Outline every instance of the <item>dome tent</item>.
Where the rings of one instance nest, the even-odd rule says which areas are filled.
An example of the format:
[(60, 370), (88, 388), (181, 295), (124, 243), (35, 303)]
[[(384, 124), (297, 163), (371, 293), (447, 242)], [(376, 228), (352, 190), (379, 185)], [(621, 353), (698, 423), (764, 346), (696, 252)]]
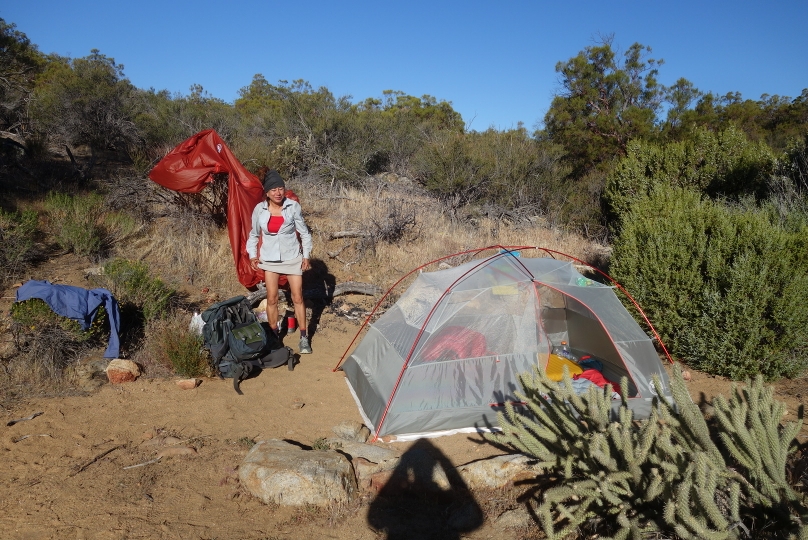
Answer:
[[(375, 436), (402, 440), (460, 432), (481, 431), (497, 427), (496, 413), (504, 408), (505, 402), (520, 403), (514, 392), (523, 391), (517, 375), (531, 371), (536, 364), (545, 369), (553, 346), (565, 340), (574, 351), (591, 355), (603, 362), (602, 376), (617, 383), (625, 376), (628, 380), (628, 406), (637, 418), (648, 417), (656, 393), (651, 382), (654, 375), (658, 376), (665, 392), (669, 394), (668, 378), (652, 342), (620, 302), (612, 287), (585, 278), (572, 263), (549, 257), (532, 258), (519, 256), (521, 252), (541, 249), (548, 254), (559, 253), (541, 248), (503, 248), (493, 256), (472, 260), (454, 268), (421, 273), (393, 306), (380, 316), (341, 367), (364, 420)], [(616, 415), (621, 401), (616, 400), (612, 409)]]

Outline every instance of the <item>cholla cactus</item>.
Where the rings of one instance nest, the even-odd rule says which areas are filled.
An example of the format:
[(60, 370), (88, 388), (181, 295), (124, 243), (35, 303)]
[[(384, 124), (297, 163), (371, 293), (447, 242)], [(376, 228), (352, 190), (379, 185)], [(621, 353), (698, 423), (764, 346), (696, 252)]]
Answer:
[[(537, 459), (539, 466), (559, 480), (540, 496), (536, 512), (543, 530), (549, 539), (563, 539), (585, 524), (612, 530), (614, 539), (643, 539), (651, 533), (674, 533), (682, 539), (734, 539), (750, 532), (746, 523), (758, 519), (783, 532), (782, 538), (808, 539), (808, 512), (785, 481), (785, 461), (803, 419), (780, 426), (783, 409), (759, 378), (742, 393), (736, 389), (731, 400), (715, 399), (718, 427), (712, 433), (701, 411), (691, 400), (677, 365), (671, 385), (676, 406), (657, 398), (648, 421), (635, 422), (625, 402), (621, 404), (618, 421), (611, 421), (611, 389), (590, 388), (586, 395), (575, 395), (567, 372), (562, 383), (554, 383), (538, 370), (521, 378), (530, 414), (518, 413), (509, 405), (499, 419), (503, 433), (491, 437)], [(622, 395), (627, 395), (627, 380), (622, 380)], [(713, 442), (720, 439), (722, 447)]]

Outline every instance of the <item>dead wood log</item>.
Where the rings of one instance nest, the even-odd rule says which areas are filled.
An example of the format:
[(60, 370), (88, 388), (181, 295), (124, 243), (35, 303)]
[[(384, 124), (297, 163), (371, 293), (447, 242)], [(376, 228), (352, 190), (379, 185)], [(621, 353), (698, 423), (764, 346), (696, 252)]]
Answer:
[(370, 232), (359, 230), (348, 230), (342, 231), (335, 232), (331, 234), (330, 239), (351, 238), (363, 238), (372, 236)]
[[(349, 294), (378, 295), (382, 292), (381, 287), (372, 284), (350, 281), (338, 284), (330, 292), (325, 285), (320, 287), (304, 288), (303, 293), (304, 299), (317, 300), (330, 300), (338, 296)], [(248, 301), (251, 305), (255, 305), (266, 297), (266, 290), (263, 283), (260, 283), (259, 289), (246, 295)], [(279, 293), (284, 295), (287, 303), (291, 301), (290, 293), (284, 289), (280, 289)]]

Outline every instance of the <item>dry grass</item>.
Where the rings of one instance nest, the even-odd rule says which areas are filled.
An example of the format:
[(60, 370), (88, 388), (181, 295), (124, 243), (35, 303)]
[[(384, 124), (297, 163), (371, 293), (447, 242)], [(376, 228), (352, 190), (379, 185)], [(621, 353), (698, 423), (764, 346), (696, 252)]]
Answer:
[[(595, 261), (604, 250), (603, 246), (562, 230), (546, 228), (538, 218), (532, 223), (513, 223), (484, 216), (472, 216), (462, 221), (454, 220), (432, 199), (414, 187), (383, 183), (367, 189), (336, 187), (311, 181), (288, 184), (300, 197), (307, 222), (312, 231), (314, 245), (313, 258), (323, 261), (336, 282), (359, 281), (378, 285), (385, 290), (404, 274), (428, 262), (454, 253), (493, 245), (514, 246), (541, 246), (567, 253), (584, 260)], [(214, 286), (224, 296), (243, 293), (244, 289), (237, 280), (226, 229), (216, 227), (210, 220), (191, 214), (174, 218), (162, 218), (152, 223), (151, 230), (137, 241), (120, 249), (129, 259), (146, 260), (153, 271), (174, 286)], [(367, 237), (331, 239), (334, 233), (347, 230), (367, 232)], [(541, 256), (539, 252), (525, 252), (523, 256)], [(454, 265), (464, 260), (451, 260)]]
[(233, 259), (226, 230), (217, 227), (208, 221), (188, 215), (175, 218), (165, 218), (157, 220), (152, 224), (151, 231), (129, 246), (120, 246), (119, 252), (131, 259), (148, 261), (149, 267), (173, 286), (178, 287), (183, 285), (214, 284), (228, 290), (235, 290), (240, 287), (234, 270)]
[[(514, 246), (542, 246), (563, 252), (585, 260), (595, 260), (604, 248), (579, 236), (559, 230), (544, 228), (538, 218), (535, 223), (513, 223), (484, 216), (472, 217), (463, 221), (453, 220), (435, 201), (413, 187), (402, 188), (394, 184), (386, 185), (381, 184), (372, 189), (362, 190), (347, 188), (336, 189), (306, 182), (291, 186), (300, 196), (305, 215), (314, 235), (314, 256), (325, 261), (331, 274), (337, 277), (337, 281), (355, 280), (376, 284), (385, 289), (391, 285), (402, 275), (428, 262), (454, 253), (493, 245)], [(399, 220), (414, 215), (415, 222), (398, 241), (390, 242), (374, 238), (375, 224), (390, 221), (391, 208), (396, 209)], [(347, 230), (366, 231), (371, 238), (347, 238), (331, 239), (334, 233)], [(538, 252), (526, 252), (523, 256), (540, 256)]]

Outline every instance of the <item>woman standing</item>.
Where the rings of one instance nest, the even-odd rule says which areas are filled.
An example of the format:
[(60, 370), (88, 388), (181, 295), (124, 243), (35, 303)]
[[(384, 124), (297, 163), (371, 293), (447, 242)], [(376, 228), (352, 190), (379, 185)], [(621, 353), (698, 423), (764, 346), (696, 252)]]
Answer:
[[(254, 209), (252, 216), (252, 228), (246, 244), (252, 268), (264, 270), (267, 299), (267, 319), (272, 327), (277, 321), (278, 327), (273, 326), (273, 330), (280, 331), (280, 324), (278, 320), (278, 287), (280, 275), (286, 275), (289, 283), (295, 314), (300, 330), (299, 354), (308, 354), (312, 352), (307, 334), (306, 313), (302, 290), (302, 273), (310, 268), (309, 258), (312, 248), (312, 237), (302, 215), (301, 207), (299, 203), (286, 197), (285, 182), (276, 170), (269, 170), (263, 178), (263, 187), (267, 199), (259, 203)], [(258, 251), (259, 239), (261, 240), (260, 253)]]

